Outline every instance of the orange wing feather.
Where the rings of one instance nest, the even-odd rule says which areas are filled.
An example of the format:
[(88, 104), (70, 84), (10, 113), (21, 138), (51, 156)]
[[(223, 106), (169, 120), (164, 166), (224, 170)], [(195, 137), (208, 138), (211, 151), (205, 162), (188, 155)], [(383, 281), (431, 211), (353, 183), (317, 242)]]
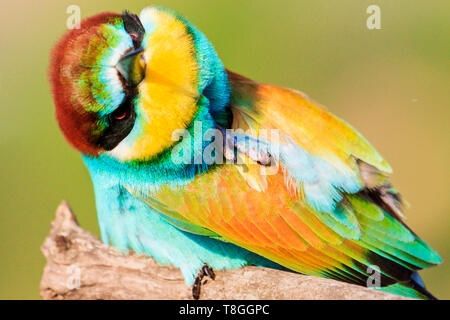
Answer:
[[(374, 233), (365, 227), (361, 228), (357, 221), (371, 219), (370, 223), (375, 227), (391, 217), (387, 211), (364, 194), (343, 194), (342, 201), (335, 205), (348, 215), (349, 221), (355, 220), (361, 235), (355, 238), (348, 238), (323, 219), (328, 215), (313, 208), (298, 190), (292, 187), (284, 169), (268, 176), (261, 172), (262, 165), (249, 160), (246, 155), (240, 154), (246, 161), (242, 164), (224, 164), (199, 175), (189, 184), (176, 190), (165, 188), (157, 193), (140, 197), (151, 204), (162, 203), (157, 209), (170, 217), (173, 212), (194, 227), (208, 230), (219, 239), (230, 242), (261, 255), (290, 269), (307, 274), (327, 277), (364, 285), (368, 276), (366, 267), (375, 263), (387, 266), (382, 271), (389, 283), (409, 279), (410, 271), (438, 263), (440, 258), (432, 250), (411, 255), (413, 246), (421, 246), (420, 240), (411, 234), (407, 228), (399, 224), (395, 228), (399, 236), (411, 237), (410, 242), (394, 248), (382, 239), (374, 239)], [(338, 166), (342, 164), (361, 182), (361, 190), (365, 182), (375, 175), (380, 186), (387, 181), (386, 173), (391, 170), (389, 166), (364, 138), (346, 124), (313, 103), (306, 96), (294, 91), (268, 85), (261, 85), (229, 72), (233, 90), (232, 107), (234, 129), (251, 130), (253, 136), (257, 137), (261, 129), (279, 129), (309, 153), (321, 157)], [(369, 166), (370, 170), (363, 169), (367, 177), (361, 177), (359, 161)], [(352, 205), (365, 204), (369, 213)], [(352, 228), (343, 222), (342, 228)], [(336, 226), (343, 221), (336, 220)]]

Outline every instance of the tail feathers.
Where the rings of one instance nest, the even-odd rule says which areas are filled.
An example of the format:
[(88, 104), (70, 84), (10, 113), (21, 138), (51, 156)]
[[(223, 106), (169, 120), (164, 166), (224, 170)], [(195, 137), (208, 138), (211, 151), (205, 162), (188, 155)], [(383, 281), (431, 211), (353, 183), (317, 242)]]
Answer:
[(425, 285), (422, 278), (421, 277), (417, 271), (415, 272), (413, 272), (411, 276), (411, 280), (417, 284), (418, 285), (424, 288), (425, 290)]
[(429, 300), (439, 300), (434, 296), (426, 289), (422, 280), (420, 276), (417, 272), (414, 272), (409, 282), (407, 283), (398, 283), (385, 287), (379, 288), (379, 290), (411, 298)]
[(429, 292), (426, 288), (423, 281), (418, 272), (414, 272), (411, 278), (411, 282), (413, 289), (414, 289), (419, 292), (423, 295), (427, 297), (427, 299), (432, 300), (439, 300)]

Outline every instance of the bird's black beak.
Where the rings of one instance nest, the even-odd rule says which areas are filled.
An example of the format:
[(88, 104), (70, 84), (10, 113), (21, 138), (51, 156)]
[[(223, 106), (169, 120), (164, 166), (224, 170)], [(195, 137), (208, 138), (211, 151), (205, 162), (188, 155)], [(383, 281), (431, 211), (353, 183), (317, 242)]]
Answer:
[(143, 55), (144, 48), (140, 48), (127, 53), (123, 56), (119, 61), (116, 66), (116, 68), (129, 85), (136, 86), (144, 79), (145, 75), (145, 63)]

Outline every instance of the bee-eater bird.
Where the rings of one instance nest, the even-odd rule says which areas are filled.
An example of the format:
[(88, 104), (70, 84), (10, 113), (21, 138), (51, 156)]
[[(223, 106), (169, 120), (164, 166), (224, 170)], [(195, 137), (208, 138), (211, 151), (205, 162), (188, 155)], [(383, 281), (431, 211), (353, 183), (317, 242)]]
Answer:
[(152, 257), (160, 264), (170, 264), (180, 269), (187, 284), (191, 285), (213, 269), (232, 269), (248, 265), (265, 266), (367, 286), (372, 280), (377, 288), (409, 297), (431, 298), (416, 271), (442, 263), (439, 255), (406, 226), (401, 208), (401, 197), (389, 182), (390, 166), (370, 144), (352, 127), (298, 91), (256, 82), (226, 70), (208, 39), (188, 21), (177, 13), (161, 7), (147, 7), (138, 16), (130, 13), (102, 13), (83, 20), (80, 28), (71, 30), (59, 40), (52, 52), (49, 72), (59, 126), (68, 142), (80, 152), (92, 178), (102, 240), (124, 252), (130, 250)]

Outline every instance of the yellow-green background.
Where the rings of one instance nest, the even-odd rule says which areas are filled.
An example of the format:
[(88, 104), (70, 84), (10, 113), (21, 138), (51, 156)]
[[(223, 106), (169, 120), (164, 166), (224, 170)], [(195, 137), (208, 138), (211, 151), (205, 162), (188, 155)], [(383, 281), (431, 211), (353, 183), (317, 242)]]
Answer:
[[(377, 1), (293, 0), (289, 1), (207, 0), (150, 1), (146, 0), (85, 1), (77, 0), (31, 1), (1, 1), (0, 9), (0, 299), (39, 299), (39, 281), (45, 261), (39, 249), (48, 231), (56, 207), (62, 199), (68, 199), (83, 226), (98, 235), (93, 193), (89, 177), (77, 153), (66, 144), (56, 126), (46, 73), (50, 48), (66, 28), (66, 7), (71, 4), (80, 5), (82, 18), (103, 11), (120, 11), (128, 9), (137, 13), (145, 6), (159, 4), (178, 10), (209, 37), (227, 67), (257, 80), (291, 87), (303, 91), (355, 126), (374, 144), (394, 168), (393, 182), (411, 204), (407, 213), (409, 225), (441, 254), (445, 260), (450, 259), (449, 214), (450, 205), (449, 196), (450, 44), (450, 1)], [(421, 272), (429, 289), (440, 298), (450, 298), (449, 263)], [(382, 30), (369, 31), (366, 27), (366, 9), (369, 4), (378, 4), (381, 8)]]

